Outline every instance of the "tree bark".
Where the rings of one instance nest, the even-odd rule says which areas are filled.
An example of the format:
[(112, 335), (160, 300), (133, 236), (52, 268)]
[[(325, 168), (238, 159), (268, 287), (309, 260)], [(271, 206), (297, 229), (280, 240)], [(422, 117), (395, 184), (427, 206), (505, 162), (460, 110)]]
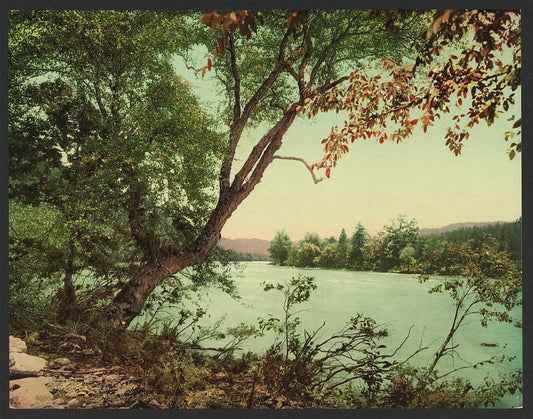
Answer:
[(76, 297), (74, 285), (72, 279), (75, 272), (74, 263), (74, 246), (71, 241), (70, 246), (69, 255), (65, 269), (65, 274), (63, 282), (63, 290), (61, 297), (60, 305), (58, 311), (58, 319), (61, 323), (72, 318), (75, 313), (75, 309)]

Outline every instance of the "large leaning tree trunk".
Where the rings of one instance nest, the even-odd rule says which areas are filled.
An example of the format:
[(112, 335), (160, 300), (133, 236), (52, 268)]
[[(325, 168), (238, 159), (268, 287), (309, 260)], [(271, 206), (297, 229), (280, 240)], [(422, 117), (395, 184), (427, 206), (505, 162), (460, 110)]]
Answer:
[[(281, 146), (283, 136), (292, 123), (297, 113), (293, 108), (284, 114), (280, 121), (257, 143), (240, 172), (236, 175), (234, 180), (230, 185), (229, 178), (230, 165), (223, 163), (221, 171), (219, 200), (208, 221), (197, 238), (192, 243), (177, 250), (169, 256), (162, 258), (158, 256), (154, 256), (137, 271), (130, 281), (126, 283), (107, 308), (108, 320), (114, 329), (125, 329), (135, 317), (139, 315), (147, 299), (156, 287), (165, 279), (188, 267), (203, 261), (220, 239), (221, 230), (234, 211), (260, 181), (265, 170), (273, 160), (275, 153)], [(237, 141), (232, 139), (229, 152), (233, 155)]]

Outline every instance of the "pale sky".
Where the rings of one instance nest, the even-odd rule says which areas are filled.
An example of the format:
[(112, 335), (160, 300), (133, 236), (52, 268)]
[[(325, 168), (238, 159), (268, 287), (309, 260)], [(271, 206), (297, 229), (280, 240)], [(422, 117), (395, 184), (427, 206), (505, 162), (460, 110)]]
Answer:
[[(513, 221), (521, 216), (521, 154), (510, 161), (506, 152), (509, 146), (502, 137), (512, 124), (506, 120), (512, 114), (520, 118), (520, 101), (517, 95), (517, 105), (504, 114), (489, 128), (483, 121), (472, 131), (462, 150), (462, 154), (456, 157), (445, 145), (444, 135), (447, 124), (437, 123), (425, 134), (420, 130), (400, 144), (389, 142), (380, 144), (373, 140), (360, 140), (350, 145), (350, 151), (331, 172), (331, 178), (315, 184), (305, 166), (297, 161), (276, 160), (268, 167), (261, 182), (234, 213), (222, 231), (222, 236), (229, 238), (257, 238), (271, 240), (278, 230), (284, 229), (292, 240), (299, 240), (308, 232), (317, 232), (321, 237), (338, 236), (343, 227), (350, 237), (359, 221), (374, 235), (400, 214), (417, 220), (419, 227), (439, 227), (458, 222)], [(332, 124), (343, 125), (337, 115), (321, 114), (312, 123), (306, 118), (297, 119), (285, 136), (279, 155), (302, 157), (311, 163), (319, 161), (323, 155), (320, 141), (330, 133)], [(193, 84), (195, 93), (204, 98), (213, 98), (209, 74), (205, 79), (196, 78), (194, 73), (177, 64), (178, 72)], [(246, 132), (237, 151), (237, 158), (242, 158), (261, 136), (263, 129)], [(324, 170), (316, 172), (320, 176), (324, 176)]]

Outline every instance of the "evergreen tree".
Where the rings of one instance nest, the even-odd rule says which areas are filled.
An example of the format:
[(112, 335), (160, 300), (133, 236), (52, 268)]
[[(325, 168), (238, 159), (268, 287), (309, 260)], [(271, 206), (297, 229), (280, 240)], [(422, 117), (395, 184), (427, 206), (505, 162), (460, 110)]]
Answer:
[(344, 227), (341, 232), (339, 237), (336, 251), (337, 257), (337, 261), (336, 265), (338, 268), (342, 268), (346, 267), (346, 264), (348, 252), (348, 241), (346, 232)]
[(356, 227), (355, 231), (350, 240), (350, 244), (347, 257), (347, 268), (354, 270), (359, 270), (363, 269), (363, 264), (364, 260), (362, 248), (366, 245), (370, 238), (368, 233), (365, 227), (359, 222)]

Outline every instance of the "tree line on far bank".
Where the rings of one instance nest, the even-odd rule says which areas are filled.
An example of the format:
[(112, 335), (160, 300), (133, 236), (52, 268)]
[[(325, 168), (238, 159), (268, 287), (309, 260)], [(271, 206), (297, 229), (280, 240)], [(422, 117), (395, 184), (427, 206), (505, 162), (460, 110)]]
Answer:
[(317, 233), (306, 233), (304, 237), (298, 244), (294, 244), (284, 230), (279, 231), (273, 239), (269, 250), (273, 264), (284, 266), (332, 268), (360, 271), (367, 271), (432, 274), (437, 275), (460, 275), (464, 273), (468, 259), (477, 254), (485, 265), (490, 265), (496, 275), (500, 269), (521, 269), (521, 218), (513, 222), (484, 226), (467, 227), (438, 234), (420, 235), (416, 219), (409, 220), (404, 216), (398, 216), (373, 237), (362, 224), (358, 223), (352, 235), (349, 239), (344, 227), (338, 237), (321, 238)]

